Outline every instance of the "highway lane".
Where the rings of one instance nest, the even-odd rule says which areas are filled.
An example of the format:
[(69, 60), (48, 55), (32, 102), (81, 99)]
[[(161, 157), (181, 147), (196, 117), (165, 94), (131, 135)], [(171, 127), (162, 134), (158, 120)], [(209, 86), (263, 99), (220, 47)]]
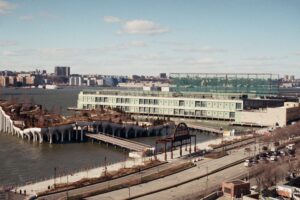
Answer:
[[(157, 190), (161, 188), (171, 186), (178, 183), (185, 181), (200, 175), (204, 175), (208, 172), (215, 170), (221, 167), (232, 163), (239, 160), (247, 158), (249, 154), (245, 154), (244, 149), (245, 148), (241, 148), (241, 149), (234, 151), (229, 155), (219, 159), (212, 160), (206, 159), (197, 163), (197, 167), (192, 168), (179, 173), (175, 174), (159, 179), (151, 181), (147, 183), (142, 184), (128, 188), (117, 190), (107, 193), (87, 198), (85, 199), (91, 200), (106, 199), (108, 198), (116, 200), (128, 198), (130, 192), (130, 197), (144, 194), (153, 191)], [(182, 187), (180, 186), (175, 188), (170, 189), (170, 191), (175, 190), (177, 193), (177, 188)], [(189, 190), (185, 190), (185, 193), (189, 193)], [(242, 170), (245, 170), (244, 166)]]
[(143, 171), (139, 173), (136, 173), (123, 177), (100, 183), (83, 187), (71, 190), (67, 192), (61, 192), (53, 194), (40, 197), (37, 198), (39, 199), (52, 200), (56, 200), (65, 197), (69, 196), (73, 196), (93, 191), (101, 189), (105, 189), (109, 187), (123, 183), (125, 184), (128, 180), (140, 180), (141, 176), (148, 176), (152, 174), (155, 174), (160, 171), (165, 170), (169, 168), (185, 162), (187, 161), (179, 159), (178, 162), (174, 162), (168, 163), (148, 169)]

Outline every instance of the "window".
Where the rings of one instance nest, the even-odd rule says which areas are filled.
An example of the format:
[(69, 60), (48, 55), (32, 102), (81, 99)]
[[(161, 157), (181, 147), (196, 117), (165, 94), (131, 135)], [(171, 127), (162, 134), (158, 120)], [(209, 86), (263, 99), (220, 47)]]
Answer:
[(144, 104), (144, 100), (143, 99), (139, 99), (139, 104)]
[(177, 115), (179, 114), (179, 110), (178, 109), (174, 109), (174, 114)]
[(183, 100), (179, 100), (179, 106), (185, 106), (185, 102)]
[(241, 108), (242, 110), (242, 104), (240, 103), (236, 103), (236, 109), (240, 110)]
[(235, 118), (235, 112), (230, 112), (229, 115), (230, 118)]

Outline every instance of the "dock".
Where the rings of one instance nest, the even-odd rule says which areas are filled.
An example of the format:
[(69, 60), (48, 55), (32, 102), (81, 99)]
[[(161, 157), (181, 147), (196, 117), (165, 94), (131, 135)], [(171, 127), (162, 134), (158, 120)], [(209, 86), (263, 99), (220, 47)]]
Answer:
[(187, 124), (187, 125), (189, 129), (193, 129), (202, 131), (212, 133), (221, 135), (223, 134), (223, 130), (213, 128), (201, 126), (202, 125), (196, 125), (188, 123)]
[(103, 133), (100, 133), (96, 134), (86, 134), (87, 137), (101, 142), (108, 143), (114, 145), (131, 150), (131, 151), (144, 152), (151, 149), (152, 147), (149, 145), (126, 139), (114, 136), (108, 135)]

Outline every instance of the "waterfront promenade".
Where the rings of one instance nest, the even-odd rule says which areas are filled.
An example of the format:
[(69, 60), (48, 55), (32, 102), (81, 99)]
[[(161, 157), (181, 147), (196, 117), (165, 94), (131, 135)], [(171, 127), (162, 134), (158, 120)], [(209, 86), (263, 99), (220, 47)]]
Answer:
[[(220, 185), (221, 181), (225, 180), (245, 174), (245, 167), (241, 164), (223, 170), (209, 175), (207, 180), (206, 174), (219, 169), (223, 167), (239, 161), (242, 161), (250, 155), (244, 153), (244, 147), (233, 151), (227, 156), (217, 159), (205, 159), (196, 163), (196, 167), (191, 168), (181, 172), (145, 183), (130, 187), (131, 188), (125, 188), (102, 194), (87, 198), (87, 200), (98, 200), (105, 199), (122, 200), (130, 198), (145, 199), (181, 199), (186, 197), (189, 195), (195, 195), (201, 191), (203, 192), (210, 187), (215, 187)], [(172, 186), (182, 183), (195, 178), (196, 177), (204, 177), (187, 183), (173, 187)], [(254, 144), (248, 146), (254, 149)], [(168, 188), (170, 189), (162, 190), (164, 188)], [(206, 183), (208, 184), (206, 187)]]
[[(103, 165), (102, 167), (100, 167), (81, 172), (66, 176), (58, 177), (56, 177), (55, 182), (57, 184), (66, 183), (70, 183), (78, 181), (85, 178), (94, 178), (98, 177), (104, 172), (105, 168)], [(48, 186), (53, 186), (54, 182), (54, 179), (50, 179), (44, 181), (30, 184), (23, 186), (17, 188), (18, 192), (20, 190), (24, 191), (25, 189), (29, 195), (35, 195), (40, 192), (48, 190)], [(107, 166), (107, 171), (115, 171), (124, 167), (125, 166), (129, 168), (135, 165), (139, 165), (143, 164), (143, 162), (154, 158), (152, 157), (144, 157), (146, 158), (139, 159), (135, 159), (127, 160), (126, 163), (122, 162)], [(210, 149), (209, 145), (212, 144), (218, 144), (223, 140), (220, 138), (218, 138), (213, 140), (197, 143), (197, 146), (196, 144), (197, 149)], [(171, 158), (171, 152), (167, 152), (167, 158), (169, 162), (177, 161), (180, 156), (180, 152), (178, 148), (177, 150), (174, 150), (173, 155), (173, 159), (169, 159)], [(165, 158), (164, 154), (158, 154), (157, 157), (159, 160), (164, 161)], [(183, 156), (190, 154), (188, 150), (184, 150), (183, 152)], [(224, 140), (231, 140), (239, 137), (227, 137), (229, 138), (224, 138)], [(194, 148), (194, 145), (191, 147)]]

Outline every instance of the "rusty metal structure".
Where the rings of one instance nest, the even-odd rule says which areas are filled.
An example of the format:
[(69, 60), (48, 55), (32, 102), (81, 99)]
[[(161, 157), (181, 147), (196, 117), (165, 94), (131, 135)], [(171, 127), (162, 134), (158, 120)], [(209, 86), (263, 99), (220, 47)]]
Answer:
[(182, 149), (183, 145), (189, 145), (189, 152), (191, 155), (192, 147), (191, 149), (192, 142), (192, 138), (194, 138), (194, 144), (195, 142), (194, 148), (194, 152), (196, 152), (196, 135), (192, 135), (190, 134), (188, 126), (184, 123), (179, 123), (176, 127), (174, 132), (164, 138), (156, 140), (155, 149), (155, 157), (157, 154), (157, 150), (158, 144), (163, 144), (164, 146), (165, 161), (166, 159), (167, 161), (167, 144), (170, 143), (171, 157), (172, 160), (173, 158), (173, 149), (177, 147), (181, 148), (180, 149), (180, 156), (182, 156)]

